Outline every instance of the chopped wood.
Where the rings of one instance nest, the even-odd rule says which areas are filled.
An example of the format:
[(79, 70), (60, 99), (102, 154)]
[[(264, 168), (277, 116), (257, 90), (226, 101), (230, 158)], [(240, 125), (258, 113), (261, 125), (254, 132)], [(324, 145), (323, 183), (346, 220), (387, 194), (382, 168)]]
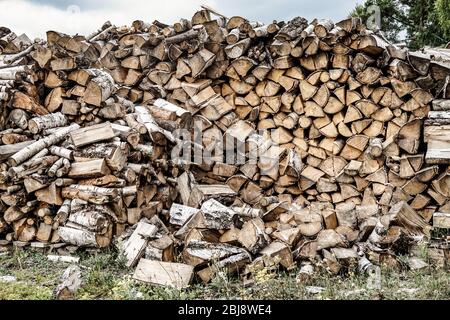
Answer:
[(122, 249), (124, 254), (127, 261), (126, 264), (129, 268), (135, 265), (141, 257), (148, 242), (148, 239), (155, 236), (157, 231), (157, 227), (151, 224), (142, 221), (138, 223), (136, 228), (130, 237), (123, 245)]
[(80, 267), (76, 265), (71, 265), (63, 273), (60, 278), (60, 282), (55, 290), (55, 295), (58, 300), (70, 300), (74, 299), (75, 294), (82, 284), (82, 275)]
[[(437, 241), (429, 236), (431, 227), (448, 229), (450, 178), (446, 165), (450, 163), (449, 67), (438, 60), (437, 50), (423, 49), (432, 55), (409, 51), (386, 42), (378, 33), (366, 30), (359, 19), (351, 18), (335, 23), (328, 19), (308, 20), (301, 18), (264, 24), (237, 16), (228, 18), (205, 6), (190, 19), (182, 19), (171, 25), (134, 21), (132, 26), (117, 27), (109, 23), (87, 37), (48, 31), (46, 40), (33, 43), (25, 35), (17, 37), (9, 30), (0, 40), (0, 102), (3, 108), (0, 118), (0, 242), (44, 249), (57, 245), (102, 248), (118, 244), (131, 267), (139, 262), (134, 278), (151, 283), (185, 288), (193, 279), (194, 271), (206, 283), (221, 271), (232, 273), (258, 267), (293, 267), (300, 259), (325, 266), (331, 273), (343, 272), (362, 264), (361, 270), (373, 270), (374, 256), (391, 263), (420, 239)], [(312, 273), (305, 263), (300, 283)], [(441, 251), (434, 251), (436, 263), (442, 265)], [(185, 264), (174, 263), (178, 253)], [(60, 296), (71, 296), (70, 290)]]
[(433, 214), (433, 227), (436, 228), (440, 228), (449, 229), (450, 227), (450, 213), (436, 212)]
[(97, 142), (110, 139), (115, 137), (111, 124), (107, 123), (103, 123), (105, 124), (100, 124), (92, 126), (79, 129), (71, 132), (70, 134), (72, 142), (76, 147), (80, 147)]

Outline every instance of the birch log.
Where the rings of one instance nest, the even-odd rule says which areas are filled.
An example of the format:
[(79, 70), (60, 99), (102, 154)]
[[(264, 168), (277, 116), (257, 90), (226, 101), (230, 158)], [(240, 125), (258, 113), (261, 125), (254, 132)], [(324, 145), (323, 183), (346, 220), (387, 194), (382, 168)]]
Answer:
[(138, 105), (135, 109), (137, 113), (137, 119), (140, 123), (144, 124), (149, 134), (153, 141), (159, 144), (164, 144), (164, 137), (170, 141), (175, 143), (175, 138), (169, 131), (165, 130), (158, 126), (158, 125), (146, 108)]
[(39, 152), (43, 149), (51, 146), (63, 140), (67, 134), (75, 130), (79, 129), (79, 125), (74, 123), (67, 127), (60, 129), (53, 134), (40, 140), (35, 142), (21, 150), (13, 155), (8, 159), (8, 163), (12, 166), (16, 166), (20, 164)]
[(59, 112), (55, 113), (53, 113), (49, 114), (39, 117), (32, 118), (32, 119), (28, 121), (28, 129), (34, 134), (36, 134), (40, 132), (45, 129), (60, 127), (66, 126), (68, 121), (65, 115)]
[(115, 90), (114, 79), (106, 71), (95, 69), (89, 69), (95, 77), (91, 79), (87, 86), (83, 99), (87, 103), (99, 107), (101, 103), (107, 100)]

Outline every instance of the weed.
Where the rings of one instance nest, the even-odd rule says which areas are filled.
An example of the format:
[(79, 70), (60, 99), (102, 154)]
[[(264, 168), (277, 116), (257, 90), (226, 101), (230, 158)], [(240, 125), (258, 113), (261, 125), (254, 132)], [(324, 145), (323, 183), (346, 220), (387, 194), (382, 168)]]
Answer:
[[(344, 276), (331, 275), (322, 269), (317, 269), (307, 285), (323, 288), (317, 294), (308, 289), (306, 285), (297, 283), (295, 279), (298, 270), (285, 271), (272, 268), (262, 268), (252, 272), (253, 284), (244, 287), (238, 276), (229, 274), (222, 269), (217, 271), (208, 285), (197, 281), (184, 290), (142, 283), (132, 279), (133, 269), (126, 267), (123, 260), (114, 249), (93, 254), (79, 253), (83, 278), (82, 286), (76, 294), (76, 299), (139, 299), (158, 300), (181, 299), (336, 299), (450, 299), (450, 278), (446, 269), (427, 268), (415, 271), (401, 270), (381, 267), (382, 286), (381, 290), (372, 290), (367, 287), (367, 276), (351, 272)], [(11, 275), (17, 278), (16, 282), (2, 282), (0, 286), (0, 299), (52, 299), (54, 290), (59, 282), (59, 277), (67, 267), (67, 263), (49, 261), (45, 255), (36, 251), (19, 249), (9, 255), (0, 257), (0, 276)]]

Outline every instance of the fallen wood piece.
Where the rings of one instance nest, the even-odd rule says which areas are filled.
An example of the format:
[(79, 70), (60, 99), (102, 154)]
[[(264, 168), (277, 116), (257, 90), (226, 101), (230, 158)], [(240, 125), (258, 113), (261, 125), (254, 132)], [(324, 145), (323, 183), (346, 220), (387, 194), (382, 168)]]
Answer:
[(418, 270), (423, 269), (428, 267), (428, 263), (427, 263), (421, 259), (416, 257), (410, 257), (409, 259), (408, 257), (407, 263), (410, 269), (413, 270)]
[(149, 283), (173, 287), (179, 289), (188, 287), (193, 278), (194, 272), (194, 267), (189, 265), (178, 263), (173, 263), (156, 261), (152, 260), (142, 259), (139, 262), (133, 275), (133, 279)]
[(305, 262), (307, 263), (302, 263), (299, 272), (296, 277), (296, 283), (301, 284), (303, 284), (308, 283), (314, 274), (314, 267), (311, 263)]
[(56, 299), (61, 300), (69, 300), (74, 299), (74, 295), (81, 286), (82, 283), (81, 270), (78, 265), (71, 265), (63, 273), (60, 278), (60, 282), (56, 288), (55, 293)]
[(369, 276), (368, 288), (373, 289), (380, 290), (382, 285), (381, 280), (381, 270), (379, 266), (375, 265), (371, 262), (364, 256), (363, 256), (359, 259), (358, 264), (358, 272), (360, 273), (364, 273)]
[(80, 259), (80, 257), (71, 256), (57, 255), (47, 255), (48, 260), (51, 261), (55, 262), (74, 263), (78, 263)]

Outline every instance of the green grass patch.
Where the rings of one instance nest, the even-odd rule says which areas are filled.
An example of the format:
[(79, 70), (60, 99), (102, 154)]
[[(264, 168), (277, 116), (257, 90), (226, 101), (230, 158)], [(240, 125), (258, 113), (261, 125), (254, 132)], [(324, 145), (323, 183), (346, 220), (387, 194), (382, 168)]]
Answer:
[[(352, 273), (342, 276), (333, 276), (323, 271), (317, 271), (309, 283), (299, 284), (295, 280), (298, 269), (289, 272), (264, 270), (256, 273), (253, 284), (246, 286), (235, 276), (230, 276), (220, 271), (209, 284), (195, 283), (186, 289), (180, 290), (137, 282), (132, 279), (133, 269), (125, 267), (124, 260), (113, 250), (98, 253), (80, 253), (80, 266), (83, 276), (83, 284), (76, 294), (76, 299), (112, 299), (116, 300), (139, 299), (156, 300), (179, 299), (340, 299), (450, 299), (450, 281), (449, 270), (428, 268), (418, 271), (403, 271), (383, 268), (381, 275), (382, 283), (381, 290), (368, 289), (366, 276)], [(0, 287), (0, 299), (54, 299), (53, 292), (59, 282), (60, 276), (69, 264), (65, 263), (48, 261), (47, 256), (36, 251), (20, 249), (0, 258), (0, 276), (9, 275), (17, 278), (16, 282), (1, 282)], [(321, 291), (312, 293), (307, 286), (321, 287)]]

